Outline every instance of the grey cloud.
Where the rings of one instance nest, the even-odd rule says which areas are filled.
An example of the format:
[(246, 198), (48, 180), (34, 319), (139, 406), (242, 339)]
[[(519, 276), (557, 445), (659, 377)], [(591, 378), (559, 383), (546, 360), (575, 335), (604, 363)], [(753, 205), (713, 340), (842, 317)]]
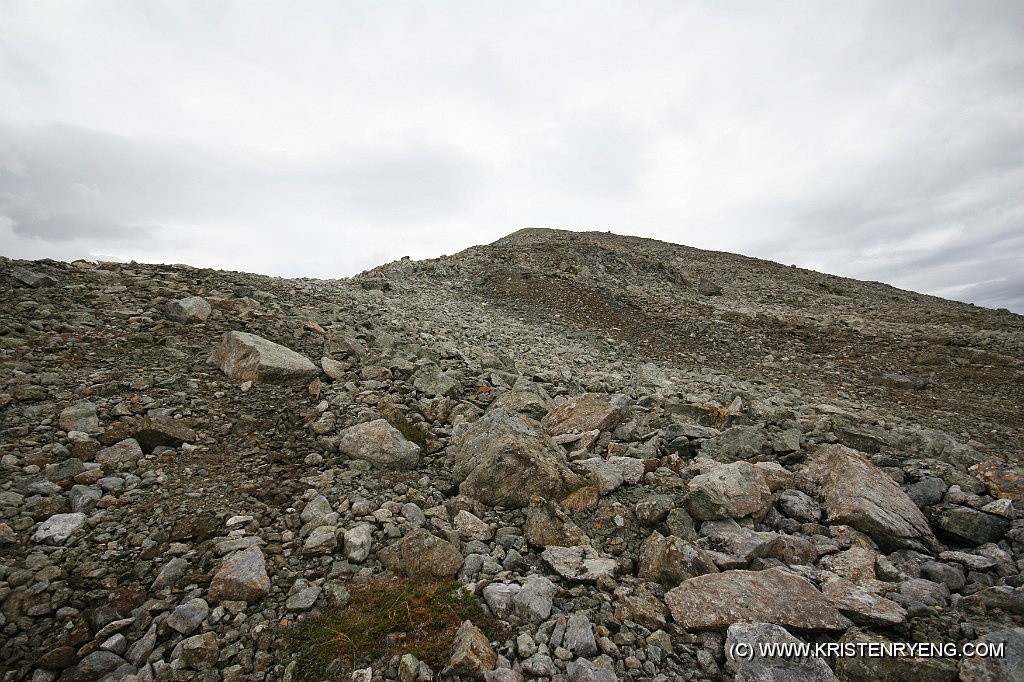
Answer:
[(431, 219), (460, 212), (472, 200), (474, 188), (484, 173), (475, 160), (453, 150), (421, 143), (400, 144), (381, 149), (370, 147), (327, 150), (321, 159), (299, 159), (241, 150), (208, 148), (172, 139), (150, 138), (138, 139), (64, 125), (17, 127), (0, 127), (0, 146), (6, 163), (0, 167), (0, 210), (15, 222), (14, 233), (50, 241), (84, 238), (123, 239), (141, 236), (156, 224), (266, 218), (272, 216), (302, 224), (304, 216), (328, 214), (383, 229), (411, 219)]

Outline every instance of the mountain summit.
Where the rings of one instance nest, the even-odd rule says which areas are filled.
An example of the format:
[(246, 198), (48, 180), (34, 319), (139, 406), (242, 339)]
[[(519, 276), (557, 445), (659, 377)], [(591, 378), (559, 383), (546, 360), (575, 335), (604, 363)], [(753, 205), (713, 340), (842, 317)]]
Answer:
[[(1024, 666), (1024, 468), (1024, 317), (746, 257), (613, 234), (530, 228), (437, 260), (399, 260), (343, 280), (284, 279), (181, 265), (0, 260), (0, 631), (0, 665), (7, 680), (434, 680), (956, 679), (1012, 680)], [(1006, 646), (1002, 657), (963, 657), (946, 647), (941, 657), (743, 656), (745, 646), (768, 643), (874, 646), (913, 642)]]

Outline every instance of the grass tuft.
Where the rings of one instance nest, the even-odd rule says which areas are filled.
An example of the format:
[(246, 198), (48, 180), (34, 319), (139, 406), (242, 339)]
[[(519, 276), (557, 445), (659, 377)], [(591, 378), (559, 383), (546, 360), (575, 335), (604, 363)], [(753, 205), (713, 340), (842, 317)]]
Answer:
[(462, 591), (458, 582), (419, 582), (397, 578), (358, 586), (351, 589), (349, 606), (341, 611), (326, 612), (289, 628), (287, 632), (297, 663), (295, 680), (321, 680), (335, 677), (343, 671), (350, 671), (396, 655), (411, 653), (437, 673), (448, 661), (455, 632), (464, 620), (470, 620), (484, 631), (491, 640), (501, 639), (504, 635), (497, 621), (485, 613), (473, 596)]
[(575, 491), (563, 499), (560, 503), (562, 507), (575, 512), (580, 512), (596, 508), (598, 504), (600, 496), (597, 487), (592, 485), (587, 485)]

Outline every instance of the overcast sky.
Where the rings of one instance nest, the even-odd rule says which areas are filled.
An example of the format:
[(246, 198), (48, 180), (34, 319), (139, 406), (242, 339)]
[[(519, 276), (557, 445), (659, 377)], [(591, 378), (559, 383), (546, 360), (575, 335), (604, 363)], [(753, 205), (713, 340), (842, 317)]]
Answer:
[(1024, 1), (662, 2), (355, 2), (0, 0), (0, 253), (14, 257), (135, 259), (298, 276), (341, 277), (402, 256), (433, 257), (492, 240), (525, 226), (603, 230), (746, 254), (1024, 313)]

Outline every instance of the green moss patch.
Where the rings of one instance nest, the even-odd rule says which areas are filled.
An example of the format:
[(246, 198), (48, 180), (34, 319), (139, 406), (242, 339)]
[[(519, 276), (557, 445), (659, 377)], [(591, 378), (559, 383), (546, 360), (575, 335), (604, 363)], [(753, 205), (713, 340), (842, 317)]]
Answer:
[(346, 609), (326, 612), (289, 628), (287, 634), (295, 650), (297, 680), (321, 680), (343, 671), (349, 671), (395, 655), (411, 653), (437, 673), (446, 663), (452, 647), (455, 632), (464, 620), (470, 620), (494, 640), (504, 636), (496, 620), (486, 614), (473, 596), (461, 591), (459, 582), (419, 582), (401, 579), (390, 579), (351, 588), (349, 604)]

